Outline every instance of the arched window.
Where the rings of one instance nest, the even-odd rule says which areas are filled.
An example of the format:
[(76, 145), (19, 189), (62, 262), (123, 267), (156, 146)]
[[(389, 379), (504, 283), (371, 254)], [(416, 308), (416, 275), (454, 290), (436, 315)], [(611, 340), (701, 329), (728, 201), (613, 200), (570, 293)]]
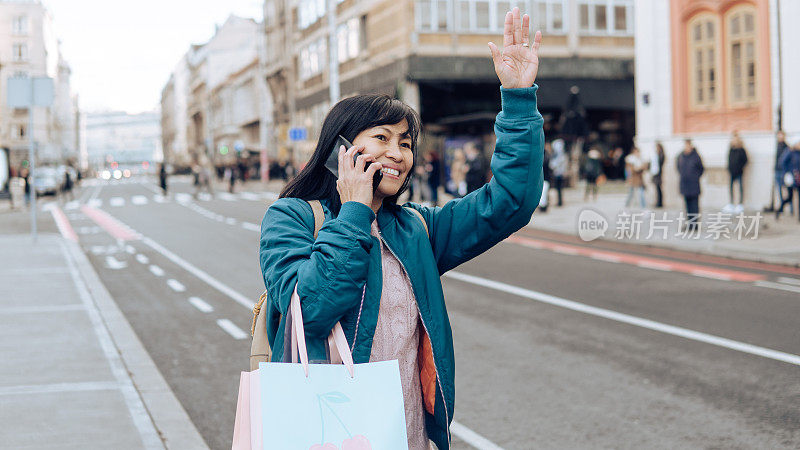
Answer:
[(692, 109), (708, 110), (717, 106), (719, 98), (719, 85), (717, 65), (718, 57), (719, 28), (716, 16), (710, 13), (700, 13), (689, 21), (687, 28), (688, 38), (689, 96)]
[(757, 59), (756, 32), (756, 11), (754, 6), (748, 4), (735, 7), (725, 15), (727, 56), (728, 60), (727, 66), (729, 89), (729, 101), (731, 106), (749, 106), (757, 101), (757, 82), (756, 63)]

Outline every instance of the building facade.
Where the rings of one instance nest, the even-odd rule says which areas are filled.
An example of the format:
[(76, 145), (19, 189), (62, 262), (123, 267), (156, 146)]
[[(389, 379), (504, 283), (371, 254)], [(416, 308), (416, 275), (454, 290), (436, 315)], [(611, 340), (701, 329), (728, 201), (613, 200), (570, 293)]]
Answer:
[[(57, 164), (68, 162), (77, 163), (78, 123), (77, 118), (78, 110), (76, 100), (71, 91), (70, 79), (71, 73), (70, 67), (62, 57), (57, 39), (53, 31), (53, 18), (40, 0), (0, 1), (0, 146), (9, 149), (11, 166), (17, 168), (28, 160), (29, 133), (33, 133), (37, 148), (37, 157), (41, 162)], [(54, 82), (54, 99), (51, 107), (34, 107), (34, 130), (28, 130), (28, 110), (24, 108), (11, 109), (6, 106), (7, 80), (13, 77), (51, 77)]]
[(656, 141), (663, 142), (667, 155), (665, 174), (666, 192), (672, 193), (673, 204), (677, 201), (677, 175), (674, 164), (686, 138), (692, 139), (707, 169), (702, 181), (701, 204), (716, 208), (730, 202), (727, 159), (732, 132), (739, 131), (750, 159), (744, 175), (744, 205), (759, 210), (770, 202), (776, 149), (775, 134), (780, 127), (788, 133), (790, 144), (800, 137), (800, 88), (793, 80), (800, 67), (797, 59), (786, 57), (794, 44), (800, 43), (800, 30), (792, 23), (800, 14), (800, 2), (781, 0), (641, 0), (636, 3), (636, 138), (645, 152), (652, 152)]
[(156, 112), (147, 112), (135, 114), (130, 114), (125, 112), (113, 111), (88, 113), (83, 116), (85, 123), (87, 161), (90, 168), (95, 169), (102, 168), (113, 162), (120, 164), (137, 164), (145, 161), (151, 163), (163, 160), (160, 114)]
[(260, 55), (262, 38), (259, 25), (252, 19), (230, 16), (216, 31), (214, 35), (207, 43), (192, 45), (176, 67), (162, 91), (161, 101), (164, 154), (170, 163), (184, 167), (205, 158), (218, 165), (229, 163), (237, 155), (259, 153), (264, 146), (263, 120), (265, 81), (260, 75), (261, 65)]
[[(532, 0), (516, 2), (488, 0), (338, 0), (336, 17), (337, 55), (341, 96), (380, 91), (401, 98), (420, 112), (424, 126), (423, 147), (441, 147), (447, 139), (477, 138), (488, 152), (493, 144), (492, 123), (500, 104), (499, 83), (493, 69), (487, 42), (501, 43), (505, 12), (516, 6), (532, 17), (533, 27), (542, 30), (545, 40), (540, 55), (542, 63), (537, 82), (540, 86), (539, 108), (556, 124), (568, 102), (571, 87), (577, 86), (590, 128), (606, 133), (606, 138), (614, 143), (629, 142), (633, 135), (634, 101), (633, 79), (634, 29), (633, 0)], [(267, 53), (266, 76), (274, 101), (275, 132), (272, 145), (279, 159), (293, 153), (298, 162), (304, 161), (313, 149), (323, 119), (329, 108), (329, 32), (324, 1), (306, 0), (265, 0), (264, 21)], [(303, 129), (305, 133), (288, 133), (293, 129)]]

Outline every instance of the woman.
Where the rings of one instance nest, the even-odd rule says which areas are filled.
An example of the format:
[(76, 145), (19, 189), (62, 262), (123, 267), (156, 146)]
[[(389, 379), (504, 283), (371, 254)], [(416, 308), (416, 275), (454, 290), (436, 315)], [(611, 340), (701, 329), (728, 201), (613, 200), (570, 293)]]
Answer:
[(557, 193), (557, 206), (563, 206), (563, 198), (562, 191), (567, 173), (569, 160), (565, 150), (564, 140), (559, 138), (553, 141), (551, 145), (554, 152), (553, 156), (549, 163), (550, 168), (552, 171), (552, 175)]
[(629, 186), (629, 192), (625, 204), (626, 208), (630, 205), (631, 201), (638, 197), (641, 209), (646, 208), (644, 188), (644, 179), (643, 174), (646, 168), (646, 164), (640, 156), (640, 151), (637, 147), (633, 147), (631, 153), (625, 158), (627, 178), (627, 182)]
[[(420, 121), (416, 112), (400, 101), (379, 95), (363, 95), (341, 100), (330, 111), (323, 124), (318, 144), (309, 162), (264, 215), (260, 248), (260, 263), (268, 293), (267, 333), (273, 350), (272, 361), (283, 361), (285, 315), (295, 285), (301, 302), (309, 359), (325, 359), (324, 340), (337, 321), (342, 325), (356, 363), (398, 359), (405, 406), (409, 449), (426, 449), (430, 438), (440, 450), (450, 448), (449, 425), (453, 417), (455, 393), (453, 341), (439, 276), (482, 253), (528, 223), (540, 199), (542, 183), (542, 118), (536, 109), (535, 80), (541, 36), (539, 32), (529, 45), (529, 19), (516, 9), (506, 15), (503, 52), (490, 43), (495, 69), (500, 81), (503, 108), (496, 120), (497, 143), (492, 166), (494, 178), (477, 191), (435, 209), (408, 202), (421, 216), (397, 205), (398, 196), (407, 188), (415, 162)], [(323, 167), (340, 134), (355, 145), (338, 149), (339, 180)], [(307, 200), (320, 200), (326, 219), (314, 241), (314, 217)], [(373, 174), (380, 170), (384, 177), (373, 192)]]
[(588, 201), (590, 193), (591, 193), (593, 201), (597, 201), (598, 187), (598, 178), (602, 172), (601, 159), (602, 155), (598, 149), (592, 146), (588, 153), (584, 166), (584, 171), (586, 179), (586, 183), (584, 195), (584, 202)]
[(686, 139), (684, 143), (684, 149), (678, 157), (676, 166), (679, 173), (680, 180), (679, 185), (680, 192), (684, 197), (688, 222), (686, 227), (691, 230), (697, 230), (699, 227), (699, 197), (701, 192), (700, 185), (700, 179), (704, 171), (704, 166), (701, 157), (689, 139)]
[[(744, 169), (748, 162), (747, 153), (737, 130), (733, 132), (728, 157), (728, 164), (727, 168), (729, 173), (730, 181), (729, 189), (730, 199), (730, 209), (737, 213), (743, 212), (743, 175)], [(738, 182), (739, 191), (739, 203), (734, 202), (734, 184)]]

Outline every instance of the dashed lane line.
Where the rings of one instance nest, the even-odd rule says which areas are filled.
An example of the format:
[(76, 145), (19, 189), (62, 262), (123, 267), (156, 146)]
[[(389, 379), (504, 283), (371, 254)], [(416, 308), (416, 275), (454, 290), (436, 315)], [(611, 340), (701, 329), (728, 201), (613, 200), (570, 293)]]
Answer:
[(191, 304), (200, 311), (204, 313), (209, 313), (214, 311), (213, 307), (203, 300), (201, 298), (193, 296), (188, 299)]
[(186, 287), (176, 279), (168, 279), (167, 282), (168, 286), (172, 289), (177, 292), (184, 292), (186, 291)]
[(218, 319), (216, 322), (221, 328), (235, 339), (240, 340), (245, 339), (249, 337), (249, 333), (247, 333), (242, 330), (237, 326), (227, 319)]
[(800, 279), (798, 279), (787, 277), (778, 277), (778, 282), (797, 286), (800, 286)]
[(640, 327), (651, 330), (750, 354), (796, 365), (800, 365), (800, 356), (753, 345), (676, 326), (670, 325), (577, 302), (507, 284), (470, 275), (452, 271), (445, 274), (444, 276), (472, 284), (508, 293), (555, 306)]
[(481, 450), (502, 450), (502, 448), (458, 422), (453, 421), (450, 426), (450, 432), (474, 448)]
[(156, 265), (150, 265), (149, 268), (150, 272), (154, 275), (158, 277), (162, 277), (165, 273), (163, 269)]
[(112, 197), (109, 201), (110, 206), (115, 207), (121, 207), (125, 205), (125, 199), (121, 197)]
[(241, 226), (245, 229), (250, 231), (261, 232), (261, 228), (260, 225), (248, 222), (242, 222)]
[(149, 259), (146, 255), (142, 254), (137, 254), (135, 257), (138, 262), (142, 264), (147, 264), (149, 263)]
[(761, 280), (754, 282), (755, 287), (756, 286), (775, 289), (792, 292), (800, 293), (800, 286), (787, 285), (785, 284), (768, 281)]
[(131, 199), (131, 203), (134, 205), (146, 205), (149, 201), (147, 197), (143, 195), (134, 195)]

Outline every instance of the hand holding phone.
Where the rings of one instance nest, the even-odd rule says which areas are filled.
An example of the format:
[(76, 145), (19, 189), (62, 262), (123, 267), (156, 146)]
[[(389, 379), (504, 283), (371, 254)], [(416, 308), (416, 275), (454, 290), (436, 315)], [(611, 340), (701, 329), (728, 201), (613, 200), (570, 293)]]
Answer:
[[(354, 145), (341, 135), (339, 135), (333, 149), (332, 150), (329, 157), (326, 161), (325, 166), (339, 180), (338, 152), (342, 145), (347, 151)], [(373, 192), (377, 190), (377, 188), (381, 181), (383, 176), (380, 171), (376, 171), (373, 180)], [(353, 156), (353, 164), (355, 164), (357, 159), (360, 154), (358, 151)], [(367, 161), (365, 165), (365, 172), (371, 163), (372, 162)]]

